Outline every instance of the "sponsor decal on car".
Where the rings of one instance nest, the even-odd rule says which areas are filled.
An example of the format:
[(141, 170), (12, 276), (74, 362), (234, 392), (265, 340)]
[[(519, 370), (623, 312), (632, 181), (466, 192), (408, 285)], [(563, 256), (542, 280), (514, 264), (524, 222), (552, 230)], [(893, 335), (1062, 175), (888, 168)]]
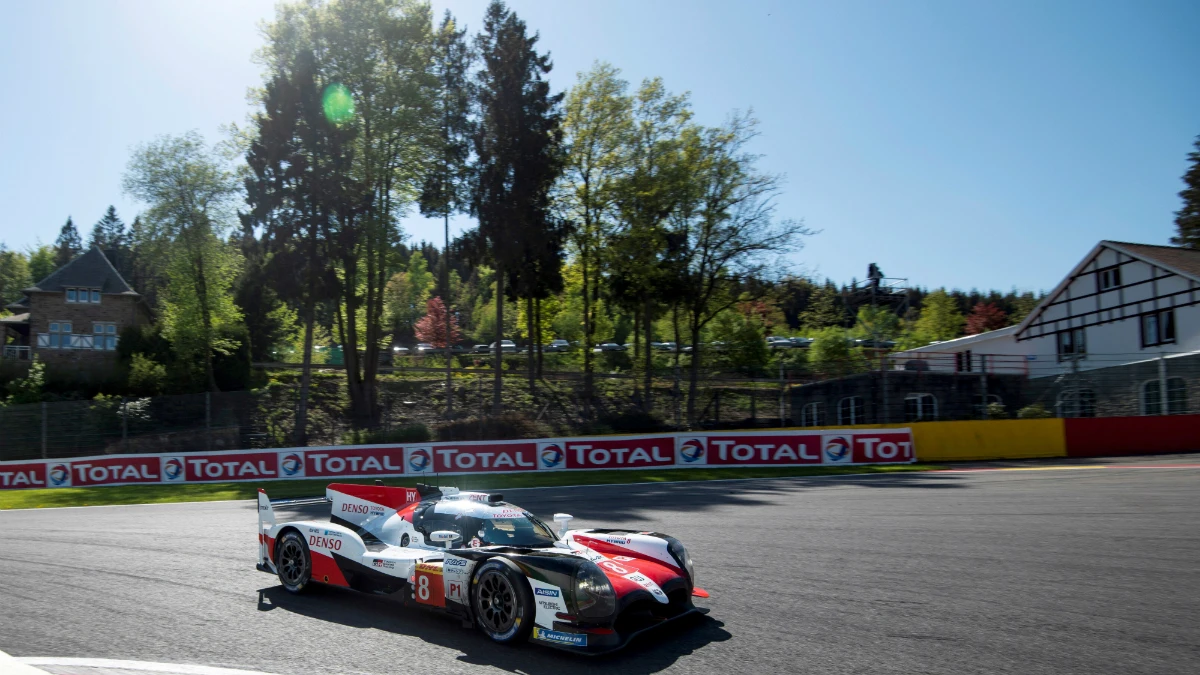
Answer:
[(374, 567), (385, 569), (395, 569), (395, 561), (390, 560), (378, 559), (374, 559), (372, 563)]
[(449, 557), (444, 562), (444, 566), (450, 568), (463, 568), (467, 567), (468, 561), (467, 559), (455, 557)]
[(560, 597), (560, 592), (558, 589), (542, 588), (536, 588), (535, 591), (535, 595), (541, 596), (554, 597)]
[(416, 570), (419, 573), (432, 574), (440, 576), (442, 575), (442, 565), (438, 563), (425, 562), (417, 563)]
[(321, 548), (336, 551), (340, 550), (343, 543), (341, 539), (314, 535), (310, 535), (308, 542), (311, 547)]
[(550, 630), (535, 626), (533, 629), (532, 637), (535, 639), (553, 643), (575, 646), (587, 646), (587, 635), (582, 633), (569, 633)]
[(602, 560), (598, 565), (619, 575), (624, 575), (632, 573), (633, 571), (618, 564), (610, 560)]
[(627, 556), (614, 556), (612, 559), (619, 562), (630, 562), (635, 560), (635, 558)]

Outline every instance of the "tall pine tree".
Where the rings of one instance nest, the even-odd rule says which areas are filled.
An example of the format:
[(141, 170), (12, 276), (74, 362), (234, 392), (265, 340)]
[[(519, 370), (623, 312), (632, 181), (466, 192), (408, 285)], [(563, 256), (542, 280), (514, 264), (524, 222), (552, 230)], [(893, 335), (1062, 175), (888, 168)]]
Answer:
[(82, 241), (70, 216), (61, 229), (60, 233), (55, 242), (55, 263), (57, 267), (62, 267), (83, 252)]
[(96, 247), (106, 251), (122, 248), (125, 244), (125, 226), (118, 216), (114, 206), (110, 205), (104, 215), (93, 227), (89, 241), (89, 248)]
[(553, 68), (549, 57), (536, 52), (537, 34), (528, 35), (525, 24), (499, 0), (493, 0), (486, 11), (483, 31), (475, 40), (485, 66), (479, 77), (478, 97), (481, 115), (474, 141), (478, 162), (478, 180), (471, 206), (496, 268), (496, 341), (493, 407), (497, 412), (501, 408), (503, 315), (506, 277), (519, 273), (519, 266), (536, 247), (534, 242), (545, 237), (553, 222), (550, 216), (550, 190), (560, 171), (559, 146), (561, 138), (559, 104), (563, 95), (552, 95), (544, 76)]
[(1191, 248), (1200, 248), (1200, 135), (1194, 142), (1195, 150), (1187, 156), (1192, 165), (1183, 177), (1187, 187), (1178, 194), (1184, 201), (1183, 207), (1177, 212), (1175, 221), (1178, 234), (1171, 239), (1171, 243), (1180, 246)]

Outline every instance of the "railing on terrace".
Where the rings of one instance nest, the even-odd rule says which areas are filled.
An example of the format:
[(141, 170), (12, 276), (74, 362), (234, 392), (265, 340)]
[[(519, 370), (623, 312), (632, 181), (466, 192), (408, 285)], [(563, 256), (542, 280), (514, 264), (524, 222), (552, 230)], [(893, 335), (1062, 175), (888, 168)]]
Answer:
[(3, 352), (3, 358), (7, 360), (24, 361), (29, 361), (31, 358), (30, 346), (14, 345), (4, 345)]

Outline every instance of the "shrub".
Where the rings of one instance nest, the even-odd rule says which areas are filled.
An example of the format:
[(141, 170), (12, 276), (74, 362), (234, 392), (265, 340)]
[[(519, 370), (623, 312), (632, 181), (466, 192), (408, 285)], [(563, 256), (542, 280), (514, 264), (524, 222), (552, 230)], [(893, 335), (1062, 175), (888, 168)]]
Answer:
[(436, 430), (436, 441), (462, 440), (505, 440), (529, 438), (535, 438), (541, 435), (541, 429), (534, 421), (523, 415), (516, 413), (505, 413), (500, 415), (481, 418), (471, 418), (456, 420), (440, 426)]
[(1004, 404), (997, 402), (993, 402), (988, 404), (986, 408), (987, 416), (990, 419), (1003, 419), (1008, 417), (1008, 415)]
[(134, 353), (132, 357), (128, 379), (128, 386), (131, 392), (137, 395), (148, 396), (156, 395), (162, 392), (166, 381), (167, 375), (165, 366), (140, 353)]
[(1017, 413), (1017, 419), (1033, 419), (1048, 418), (1052, 416), (1050, 412), (1040, 403), (1034, 403), (1020, 409)]
[(12, 381), (7, 385), (8, 396), (7, 405), (18, 405), (42, 402), (44, 396), (45, 380), (45, 364), (35, 356), (25, 377), (19, 378)]

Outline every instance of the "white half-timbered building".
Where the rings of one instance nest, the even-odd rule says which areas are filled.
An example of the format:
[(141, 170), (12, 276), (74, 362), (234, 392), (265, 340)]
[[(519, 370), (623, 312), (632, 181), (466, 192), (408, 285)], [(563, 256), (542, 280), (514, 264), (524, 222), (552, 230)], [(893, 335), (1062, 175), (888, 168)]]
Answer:
[(1101, 240), (1040, 304), (1017, 326), (896, 353), (892, 358), (902, 364), (906, 359), (955, 354), (968, 358), (928, 358), (929, 370), (967, 370), (979, 367), (980, 355), (997, 355), (993, 364), (1010, 373), (1020, 369), (1019, 358), (1024, 357), (1030, 377), (1043, 377), (1130, 364), (1162, 357), (1172, 358), (1200, 352), (1200, 250)]

